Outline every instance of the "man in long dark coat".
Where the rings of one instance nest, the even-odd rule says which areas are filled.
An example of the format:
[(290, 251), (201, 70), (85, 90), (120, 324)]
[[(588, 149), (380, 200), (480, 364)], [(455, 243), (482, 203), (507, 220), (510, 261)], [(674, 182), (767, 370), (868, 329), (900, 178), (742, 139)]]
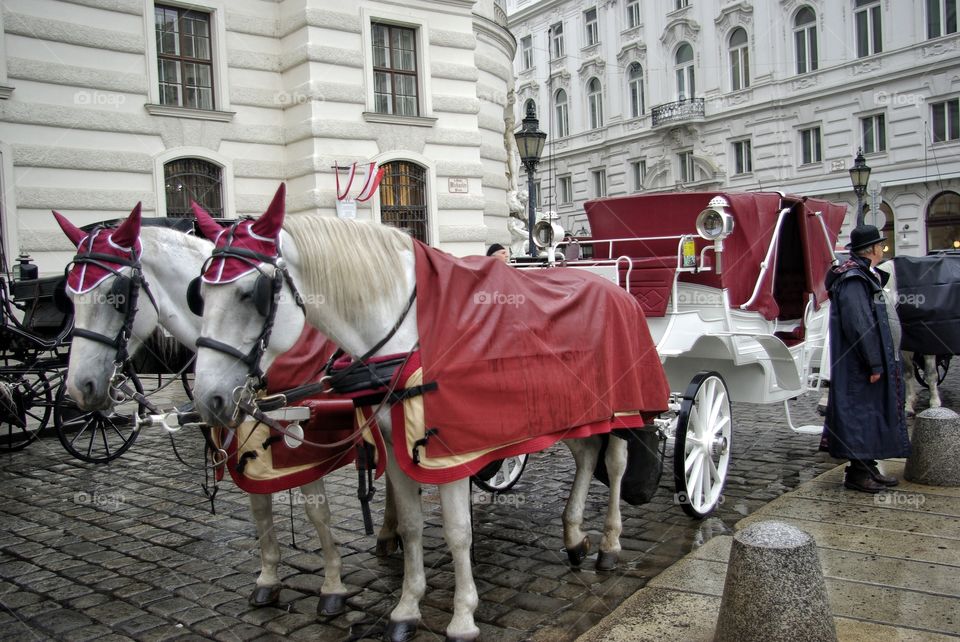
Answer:
[(875, 270), (883, 255), (882, 238), (876, 227), (862, 224), (852, 231), (850, 245), (851, 257), (844, 263), (831, 269), (825, 278), (831, 301), (829, 330), (830, 338), (831, 382), (825, 428), (826, 441), (831, 456), (850, 460), (844, 479), (845, 487), (873, 494), (898, 483), (895, 477), (880, 474), (876, 460), (907, 456), (911, 452), (904, 417), (904, 386), (897, 346), (893, 338), (882, 288), (889, 275)]

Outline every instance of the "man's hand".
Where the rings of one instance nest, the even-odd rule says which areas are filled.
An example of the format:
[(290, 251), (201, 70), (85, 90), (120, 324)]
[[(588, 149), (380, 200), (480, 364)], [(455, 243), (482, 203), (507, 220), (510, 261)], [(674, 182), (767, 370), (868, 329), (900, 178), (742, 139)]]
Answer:
[(881, 377), (881, 374), (877, 373), (879, 374), (871, 374), (869, 377), (869, 381), (871, 384), (875, 383), (879, 381)]

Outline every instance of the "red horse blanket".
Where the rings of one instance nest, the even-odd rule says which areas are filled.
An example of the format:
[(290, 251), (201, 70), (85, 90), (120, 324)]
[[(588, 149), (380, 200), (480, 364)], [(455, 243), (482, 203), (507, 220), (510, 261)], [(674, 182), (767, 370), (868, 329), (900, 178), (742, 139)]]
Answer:
[[(590, 273), (570, 268), (520, 270), (484, 256), (459, 259), (415, 241), (418, 323), (420, 350), (397, 375), (399, 388), (434, 382), (439, 387), (395, 406), (393, 412), (395, 456), (406, 473), (420, 482), (441, 483), (468, 476), (489, 462), (506, 456), (542, 450), (558, 440), (608, 432), (615, 428), (638, 428), (668, 408), (669, 387), (642, 312), (636, 300), (620, 288)], [(405, 439), (397, 437), (402, 426)]]
[[(220, 430), (220, 443), (227, 443), (228, 458), (227, 466), (234, 481), (241, 490), (250, 493), (272, 493), (304, 485), (356, 460), (355, 441), (332, 447), (312, 444), (332, 444), (351, 437), (356, 428), (356, 413), (351, 400), (335, 396), (326, 396), (320, 399), (308, 399), (293, 405), (308, 406), (311, 410), (311, 420), (303, 424), (304, 442), (290, 448), (279, 433), (264, 424), (253, 421), (243, 422), (228, 441)], [(267, 372), (268, 395), (318, 380), (323, 367), (336, 348), (323, 334), (306, 325), (294, 348), (279, 357)]]

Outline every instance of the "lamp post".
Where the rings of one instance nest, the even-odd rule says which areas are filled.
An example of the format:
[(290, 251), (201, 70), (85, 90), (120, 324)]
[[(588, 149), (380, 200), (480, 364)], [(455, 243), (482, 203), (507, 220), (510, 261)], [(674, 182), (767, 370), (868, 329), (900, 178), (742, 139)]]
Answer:
[(857, 211), (856, 226), (864, 225), (863, 199), (869, 179), (871, 168), (867, 166), (862, 152), (862, 148), (858, 148), (858, 152), (855, 158), (853, 167), (849, 171), (854, 190), (857, 196)]
[(545, 142), (546, 134), (538, 129), (539, 122), (536, 116), (532, 101), (527, 104), (526, 114), (519, 131), (514, 133), (521, 160), (527, 173), (528, 183), (528, 252), (531, 257), (537, 257), (537, 252), (533, 237), (533, 230), (535, 223), (534, 182), (534, 171), (539, 161)]

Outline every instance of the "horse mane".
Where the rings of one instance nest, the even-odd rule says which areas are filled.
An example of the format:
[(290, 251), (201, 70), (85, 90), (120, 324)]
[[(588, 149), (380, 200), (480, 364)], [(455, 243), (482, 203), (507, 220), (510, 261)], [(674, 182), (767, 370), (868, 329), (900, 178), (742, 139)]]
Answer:
[[(167, 255), (163, 253), (164, 243), (175, 243), (184, 247), (189, 251), (202, 255), (209, 255), (213, 248), (213, 243), (204, 238), (178, 231), (174, 229), (165, 227), (145, 226), (141, 228), (140, 237), (147, 257), (154, 256), (162, 257)], [(149, 253), (147, 251), (147, 245), (151, 246)]]
[[(405, 284), (401, 254), (412, 251), (412, 238), (399, 229), (374, 223), (309, 214), (299, 214), (286, 217), (283, 228), (291, 237), (299, 253), (303, 278), (309, 293), (327, 293), (327, 301), (347, 323), (356, 323), (377, 310), (384, 298), (400, 301)], [(317, 306), (307, 305), (307, 319), (313, 323), (312, 312)]]

